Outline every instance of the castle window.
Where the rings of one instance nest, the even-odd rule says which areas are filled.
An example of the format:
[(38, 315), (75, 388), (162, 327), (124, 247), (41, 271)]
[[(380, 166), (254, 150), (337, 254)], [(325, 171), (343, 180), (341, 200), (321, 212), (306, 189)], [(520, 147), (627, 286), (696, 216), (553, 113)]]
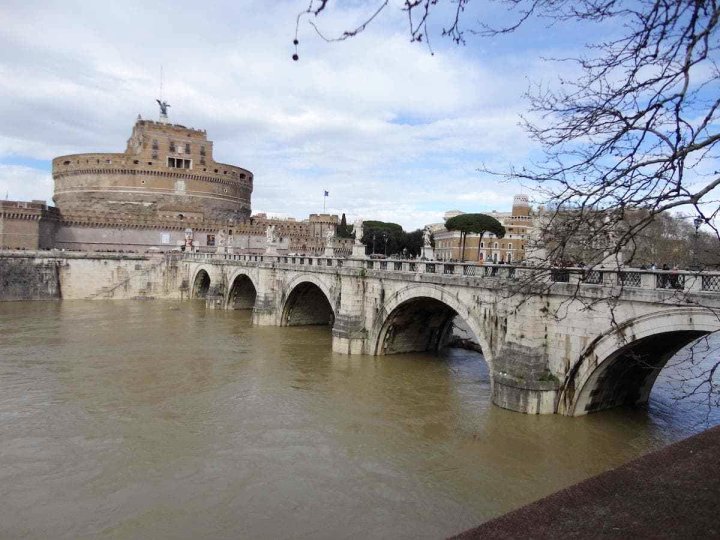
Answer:
[(169, 150), (171, 152), (175, 153), (176, 151), (176, 147), (175, 143), (171, 141), (170, 143)]
[(152, 149), (155, 150), (159, 150), (159, 145), (157, 139), (154, 139), (152, 143)]
[(137, 165), (138, 163), (139, 165), (139, 160), (133, 160), (133, 163)]
[(191, 167), (191, 160), (187, 159), (167, 157), (167, 166), (171, 168), (190, 169)]
[(190, 148), (190, 144), (188, 143), (186, 143), (185, 146), (185, 153), (189, 154), (191, 152)]
[(65, 165), (69, 165), (71, 162), (68, 160), (67, 160), (62, 163)]
[(205, 165), (206, 163), (205, 164), (205, 160), (202, 156), (200, 159), (200, 165)]
[(200, 154), (201, 156), (205, 156), (206, 154), (205, 146), (201, 146), (200, 150)]

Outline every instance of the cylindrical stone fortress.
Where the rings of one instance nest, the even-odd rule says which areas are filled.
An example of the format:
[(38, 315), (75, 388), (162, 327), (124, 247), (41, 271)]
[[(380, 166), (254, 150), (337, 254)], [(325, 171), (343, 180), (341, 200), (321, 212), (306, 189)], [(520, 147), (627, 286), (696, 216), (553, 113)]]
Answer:
[(241, 220), (250, 216), (253, 174), (244, 168), (214, 162), (211, 143), (204, 130), (190, 129), (180, 125), (137, 119), (125, 153), (107, 153), (77, 154), (58, 157), (53, 160), (54, 201), (64, 217), (92, 214), (115, 218), (133, 220), (140, 218), (144, 220), (162, 219)]

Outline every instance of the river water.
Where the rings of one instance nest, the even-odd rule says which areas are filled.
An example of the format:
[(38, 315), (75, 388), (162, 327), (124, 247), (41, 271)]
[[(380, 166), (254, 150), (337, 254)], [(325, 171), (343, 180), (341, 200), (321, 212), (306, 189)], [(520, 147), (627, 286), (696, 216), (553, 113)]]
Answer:
[(488, 371), (479, 354), (455, 349), (442, 354), (409, 354), (381, 357), (333, 355), (328, 327), (251, 327), (249, 312), (206, 311), (201, 302), (66, 302), (58, 303), (3, 303), (0, 311), (0, 538), (443, 538), (720, 422), (717, 410), (708, 419), (701, 406), (676, 406), (659, 381), (648, 409), (620, 409), (577, 418), (523, 415), (491, 406)]

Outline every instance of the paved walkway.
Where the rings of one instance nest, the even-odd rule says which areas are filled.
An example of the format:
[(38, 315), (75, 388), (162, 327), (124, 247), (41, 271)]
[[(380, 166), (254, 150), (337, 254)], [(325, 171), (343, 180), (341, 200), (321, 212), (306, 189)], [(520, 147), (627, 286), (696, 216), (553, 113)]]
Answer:
[(462, 539), (522, 538), (526, 539), (567, 538), (720, 538), (720, 426), (718, 426), (558, 492), (536, 502), (485, 523), (456, 537)]

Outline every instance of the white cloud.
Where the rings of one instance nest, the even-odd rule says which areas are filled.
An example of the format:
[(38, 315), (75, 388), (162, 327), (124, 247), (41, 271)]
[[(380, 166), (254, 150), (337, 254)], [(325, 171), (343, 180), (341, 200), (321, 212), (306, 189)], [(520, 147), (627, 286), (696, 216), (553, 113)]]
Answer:
[(12, 165), (5, 165), (0, 163), (0, 198), (14, 200), (43, 200), (52, 205), (52, 197), (53, 183), (50, 173), (34, 168), (24, 166)]
[[(302, 217), (322, 209), (322, 190), (331, 190), (331, 210), (398, 222), (411, 229), (439, 219), (445, 209), (461, 206), (466, 210), (504, 209), (518, 188), (482, 177), (475, 169), (483, 163), (503, 164), (524, 161), (532, 146), (517, 124), (526, 73), (543, 70), (535, 59), (511, 54), (502, 70), (502, 58), (483, 56), (479, 50), (437, 44), (435, 57), (419, 45), (409, 43), (396, 14), (354, 40), (328, 45), (303, 27), (300, 62), (291, 62), (295, 17), (303, 2), (254, 0), (199, 4), (180, 0), (171, 3), (66, 1), (48, 2), (30, 1), (0, 6), (0, 19), (14, 22), (0, 27), (0, 156), (46, 159), (67, 153), (122, 150), (137, 112), (155, 118), (161, 64), (165, 72), (164, 95), (171, 104), (171, 120), (185, 125), (205, 128), (215, 144), (215, 158), (251, 169), (255, 174), (253, 209)], [(356, 20), (363, 3), (355, 3), (326, 17), (326, 28), (347, 28)], [(23, 197), (48, 198), (47, 174), (29, 175)]]

